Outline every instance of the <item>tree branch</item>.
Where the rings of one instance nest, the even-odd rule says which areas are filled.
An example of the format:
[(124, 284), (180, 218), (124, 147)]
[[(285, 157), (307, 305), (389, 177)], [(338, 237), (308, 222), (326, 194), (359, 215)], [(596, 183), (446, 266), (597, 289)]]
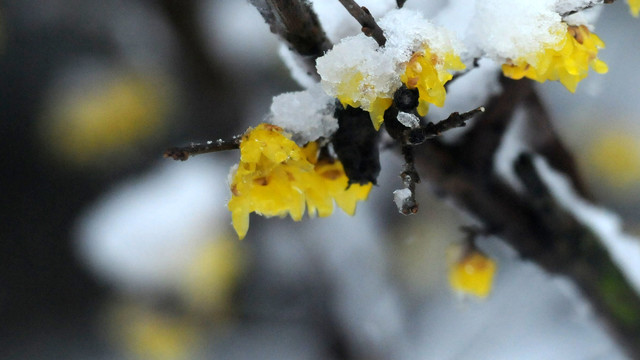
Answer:
[(315, 13), (307, 1), (299, 0), (249, 0), (258, 10), (270, 27), (271, 32), (279, 36), (289, 45), (290, 49), (299, 55), (304, 66), (308, 74), (319, 82), (320, 78), (316, 71), (315, 62), (317, 58), (321, 56), (333, 46), (327, 37)]
[(428, 181), (439, 195), (449, 197), (462, 208), (480, 220), (489, 232), (499, 236), (516, 249), (523, 258), (533, 260), (548, 271), (565, 275), (572, 278), (618, 341), (633, 358), (640, 358), (640, 301), (633, 289), (612, 261), (607, 251), (593, 233), (563, 209), (553, 198), (526, 156), (519, 157), (516, 163), (516, 172), (526, 191), (524, 195), (520, 195), (498, 178), (493, 169), (493, 158), (515, 108), (534, 93), (529, 81), (503, 80), (503, 94), (494, 98), (487, 106), (487, 112), (477, 120), (475, 126), (457, 145), (446, 145), (436, 140), (428, 141), (416, 149), (416, 161), (424, 180)]
[(603, 0), (605, 1), (599, 0), (594, 0), (596, 1), (592, 1), (585, 5), (577, 9), (572, 10), (561, 14), (559, 15), (563, 18), (565, 17), (587, 9), (591, 8), (596, 5), (603, 4), (610, 4), (616, 1), (614, 0)]
[[(359, 22), (362, 27), (362, 31), (365, 35), (373, 38), (381, 48), (386, 44), (386, 39), (382, 30), (375, 21), (375, 20), (367, 8), (359, 6), (354, 0), (339, 0), (341, 3), (354, 18)], [(400, 2), (397, 6), (401, 7)]]

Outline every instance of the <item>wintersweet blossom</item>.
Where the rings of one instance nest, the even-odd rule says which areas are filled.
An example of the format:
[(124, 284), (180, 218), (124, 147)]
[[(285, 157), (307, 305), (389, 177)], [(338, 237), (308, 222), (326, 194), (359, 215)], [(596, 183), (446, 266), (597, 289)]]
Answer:
[(372, 185), (348, 184), (348, 179), (341, 164), (337, 159), (318, 158), (319, 149), (317, 143), (311, 142), (300, 148), (281, 127), (268, 124), (261, 124), (254, 129), (249, 129), (243, 137), (240, 145), (241, 159), (232, 176), (230, 187), (232, 194), (228, 207), (232, 214), (233, 225), (240, 239), (244, 238), (248, 230), (250, 213), (254, 212), (267, 217), (276, 216), (283, 217), (289, 214), (294, 221), (302, 220), (306, 205), (310, 216), (328, 217), (333, 211), (333, 201), (344, 211), (350, 215), (354, 214), (357, 202), (367, 198)]
[(639, 17), (640, 15), (640, 0), (628, 0), (628, 4), (630, 8), (630, 11), (634, 17)]
[[(428, 113), (429, 103), (440, 107), (444, 105), (446, 94), (444, 86), (453, 76), (450, 71), (461, 70), (465, 68), (459, 56), (451, 51), (440, 55), (431, 51), (428, 45), (424, 45), (422, 50), (414, 53), (404, 67), (404, 71), (400, 76), (400, 82), (396, 80), (393, 91), (377, 92), (375, 82), (365, 76), (355, 68), (336, 87), (336, 96), (343, 106), (360, 107), (369, 112), (374, 128), (379, 129), (384, 120), (384, 113), (393, 104), (392, 94), (403, 83), (410, 89), (419, 89), (419, 101), (418, 112), (422, 117)], [(364, 93), (368, 98), (363, 98)]]
[(608, 69), (607, 65), (596, 57), (600, 48), (604, 48), (604, 42), (595, 34), (590, 32), (585, 25), (579, 26), (567, 26), (566, 33), (559, 43), (553, 46), (547, 47), (532, 56), (507, 61), (502, 67), (504, 75), (514, 79), (519, 79), (526, 77), (541, 82), (548, 80), (559, 80), (570, 92), (575, 92), (578, 83), (588, 75), (589, 67), (598, 73), (606, 73)]
[(462, 247), (458, 247), (454, 250), (457, 254), (455, 260), (450, 261), (449, 270), (449, 282), (451, 287), (455, 290), (463, 294), (469, 294), (481, 298), (486, 298), (491, 291), (493, 280), (497, 266), (495, 262), (482, 253), (474, 249), (466, 250)]
[(385, 111), (392, 105), (395, 92), (403, 85), (403, 81), (411, 83), (421, 91), (421, 109), (425, 114), (429, 103), (442, 105), (444, 101), (444, 89), (442, 85), (452, 77), (446, 70), (457, 70), (465, 68), (457, 55), (465, 51), (464, 45), (448, 30), (434, 25), (419, 12), (402, 8), (390, 11), (377, 22), (383, 30), (387, 41), (382, 48), (373, 39), (362, 34), (344, 38), (323, 56), (316, 60), (316, 67), (321, 79), (321, 86), (328, 95), (339, 100), (344, 107), (349, 106), (362, 109), (369, 112), (373, 125), (377, 130), (381, 126)]
[(453, 70), (463, 70), (465, 66), (457, 54), (450, 52), (442, 54), (433, 54), (427, 45), (422, 52), (418, 52), (413, 55), (407, 65), (404, 73), (401, 77), (401, 81), (410, 89), (419, 89), (419, 104), (417, 110), (420, 116), (427, 115), (430, 103), (440, 107), (444, 105), (446, 94), (445, 83), (452, 79), (453, 75), (448, 71)]

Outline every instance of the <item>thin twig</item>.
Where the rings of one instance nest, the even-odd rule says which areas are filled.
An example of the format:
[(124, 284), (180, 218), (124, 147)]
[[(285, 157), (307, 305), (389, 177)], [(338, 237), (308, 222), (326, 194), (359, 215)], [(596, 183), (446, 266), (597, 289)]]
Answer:
[(423, 127), (405, 130), (404, 139), (407, 144), (418, 145), (429, 139), (439, 136), (444, 132), (452, 129), (466, 126), (466, 121), (470, 119), (474, 116), (485, 111), (485, 107), (480, 107), (461, 114), (457, 112), (450, 114), (448, 118), (437, 123), (430, 123)]
[(359, 22), (362, 27), (362, 31), (365, 35), (373, 38), (381, 48), (385, 45), (386, 39), (382, 30), (375, 21), (375, 20), (367, 8), (359, 6), (354, 0), (339, 0), (351, 15)]
[(610, 4), (614, 2), (616, 0), (606, 0), (602, 1), (594, 0), (596, 1), (592, 1), (585, 5), (577, 9), (572, 10), (561, 14), (559, 15), (563, 18), (565, 17), (587, 9), (591, 8), (596, 5), (603, 4)]
[(241, 136), (237, 136), (230, 140), (227, 141), (220, 139), (213, 141), (207, 141), (203, 143), (191, 143), (190, 145), (182, 147), (173, 147), (166, 150), (163, 155), (164, 158), (171, 158), (175, 160), (185, 161), (191, 156), (207, 153), (217, 152), (238, 149), (241, 141)]

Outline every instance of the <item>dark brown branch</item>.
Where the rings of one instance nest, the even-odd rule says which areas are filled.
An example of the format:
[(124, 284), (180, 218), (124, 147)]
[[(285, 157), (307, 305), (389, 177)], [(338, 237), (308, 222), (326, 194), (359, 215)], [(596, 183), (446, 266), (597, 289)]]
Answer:
[(327, 37), (319, 21), (317, 16), (307, 1), (299, 0), (251, 0), (251, 2), (258, 10), (270, 27), (271, 32), (281, 37), (289, 46), (291, 50), (298, 54), (308, 74), (318, 81), (320, 80), (315, 67), (315, 62), (317, 58), (321, 56), (333, 46)]
[(515, 109), (534, 92), (529, 81), (503, 80), (503, 94), (494, 98), (487, 106), (487, 112), (479, 118), (471, 131), (456, 145), (446, 145), (436, 140), (428, 141), (416, 148), (416, 163), (424, 180), (428, 181), (437, 194), (448, 197), (461, 208), (481, 221), (486, 230), (504, 239), (524, 258), (532, 260), (548, 271), (565, 275), (573, 279), (612, 333), (632, 358), (640, 358), (640, 303), (638, 296), (610, 258), (607, 251), (593, 233), (563, 209), (554, 200), (526, 157), (518, 158), (516, 171), (526, 191), (524, 195), (519, 194), (497, 177), (493, 170), (493, 158)]
[[(189, 111), (184, 115), (189, 117), (191, 124), (197, 123), (200, 131), (222, 133), (232, 132), (236, 124), (241, 121), (238, 109), (244, 105), (244, 101), (239, 95), (238, 86), (232, 77), (226, 73), (216, 57), (212, 57), (207, 48), (209, 40), (205, 36), (198, 20), (200, 6), (200, 2), (195, 0), (160, 0), (158, 4), (159, 9), (163, 12), (178, 42), (184, 74), (180, 76), (188, 88), (187, 98)], [(210, 114), (214, 111), (220, 119), (224, 117), (225, 121), (212, 121)], [(235, 108), (220, 105), (228, 103), (236, 104)]]
[(577, 9), (572, 10), (561, 14), (559, 15), (563, 18), (581, 11), (591, 8), (596, 5), (603, 4), (610, 4), (614, 2), (616, 0), (605, 0), (603, 1), (592, 1), (589, 3)]
[(592, 195), (588, 192), (583, 180), (580, 176), (574, 158), (554, 130), (550, 115), (543, 104), (539, 96), (536, 92), (531, 92), (524, 100), (524, 106), (527, 111), (526, 124), (526, 130), (522, 132), (526, 135), (525, 142), (530, 145), (535, 152), (545, 157), (551, 166), (558, 171), (565, 173), (569, 178), (577, 192), (585, 199), (592, 200)]
[(396, 0), (397, 6), (398, 8), (402, 8), (407, 0)]
[(375, 21), (375, 20), (367, 8), (359, 6), (354, 0), (339, 0), (351, 15), (359, 22), (362, 27), (362, 31), (365, 35), (373, 38), (381, 48), (386, 44), (386, 39), (382, 30)]
[(217, 152), (238, 149), (240, 144), (241, 138), (240, 136), (236, 136), (231, 140), (227, 141), (220, 139), (213, 141), (207, 141), (203, 143), (191, 143), (190, 145), (182, 147), (173, 147), (166, 150), (163, 155), (164, 158), (171, 158), (175, 160), (185, 161), (191, 156), (207, 153)]

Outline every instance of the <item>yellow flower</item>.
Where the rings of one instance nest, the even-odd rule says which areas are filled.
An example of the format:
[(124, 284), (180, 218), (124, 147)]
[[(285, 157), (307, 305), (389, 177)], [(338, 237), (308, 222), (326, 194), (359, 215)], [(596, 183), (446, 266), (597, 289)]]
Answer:
[(420, 116), (427, 115), (430, 103), (440, 107), (444, 105), (446, 94), (444, 84), (453, 78), (452, 74), (448, 71), (453, 70), (461, 70), (466, 67), (461, 61), (459, 56), (453, 53), (445, 53), (443, 56), (432, 53), (428, 47), (425, 47), (423, 52), (418, 52), (414, 54), (407, 65), (405, 72), (401, 77), (401, 81), (410, 89), (419, 89), (419, 104), (417, 109)]
[[(427, 114), (429, 103), (440, 106), (444, 104), (446, 93), (443, 85), (453, 77), (448, 70), (461, 70), (465, 68), (458, 55), (451, 52), (440, 56), (432, 53), (426, 45), (423, 50), (415, 53), (407, 64), (405, 71), (399, 79), (411, 89), (418, 88), (420, 93), (420, 102), (417, 110), (422, 117)], [(369, 113), (374, 127), (377, 131), (383, 122), (384, 113), (393, 103), (392, 94), (384, 92), (388, 96), (379, 96), (381, 89), (376, 89), (371, 80), (367, 78), (355, 68), (353, 72), (337, 86), (337, 99), (345, 106), (360, 107)]]
[(470, 294), (482, 298), (486, 298), (489, 294), (491, 290), (495, 273), (497, 266), (495, 262), (477, 250), (466, 251), (460, 247), (456, 249), (455, 261), (450, 259), (449, 274), (449, 278), (450, 286), (455, 290), (465, 294)]
[(116, 303), (109, 310), (107, 319), (110, 320), (108, 330), (114, 341), (133, 358), (156, 360), (184, 359), (191, 358), (200, 345), (202, 336), (202, 331), (197, 322), (183, 315), (169, 314), (141, 304), (131, 303)]
[(163, 79), (154, 79), (137, 74), (124, 73), (94, 81), (90, 81), (88, 86), (77, 85), (63, 88), (51, 96), (44, 110), (41, 133), (47, 152), (55, 155), (67, 163), (80, 167), (112, 165), (119, 158), (125, 158), (142, 143), (152, 141), (160, 136), (166, 129), (168, 124), (167, 115), (171, 107), (168, 93), (162, 90), (167, 87), (156, 85)]
[(593, 142), (586, 153), (591, 171), (595, 171), (597, 177), (604, 181), (606, 185), (620, 190), (637, 188), (640, 183), (640, 144), (635, 134), (626, 132), (619, 130), (608, 130), (600, 134), (598, 138)]
[(598, 73), (606, 73), (608, 69), (607, 65), (596, 57), (600, 48), (604, 48), (604, 42), (596, 35), (590, 32), (584, 24), (579, 26), (568, 26), (566, 34), (558, 44), (549, 47), (538, 53), (528, 57), (535, 60), (529, 62), (523, 58), (518, 59), (514, 61), (510, 60), (502, 66), (504, 75), (514, 79), (519, 79), (526, 77), (541, 82), (548, 80), (559, 80), (570, 92), (575, 92), (578, 82), (588, 76), (589, 66)]
[[(384, 120), (384, 113), (391, 105), (394, 99), (385, 97), (376, 97), (375, 87), (367, 81), (361, 72), (356, 71), (347, 79), (346, 79), (337, 86), (338, 99), (345, 108), (348, 105), (355, 108), (360, 107), (369, 112), (374, 127), (377, 131), (379, 129)], [(368, 106), (363, 106), (363, 101), (354, 99), (363, 98), (368, 100)]]
[(634, 17), (639, 17), (640, 15), (640, 0), (628, 0), (629, 8), (630, 6), (630, 11)]
[(294, 221), (301, 220), (306, 206), (309, 210), (309, 215), (324, 217), (332, 214), (334, 201), (348, 214), (353, 215), (357, 201), (366, 199), (373, 184), (362, 185), (354, 184), (348, 187), (348, 179), (340, 162), (336, 160), (318, 159), (318, 144), (311, 142), (301, 149), (280, 127), (267, 124), (262, 124), (254, 129), (250, 129), (244, 136), (240, 145), (241, 159), (231, 183), (232, 197), (227, 205), (232, 214), (233, 226), (241, 240), (249, 230), (249, 213), (254, 212), (267, 217), (276, 216), (283, 217), (289, 214)]

